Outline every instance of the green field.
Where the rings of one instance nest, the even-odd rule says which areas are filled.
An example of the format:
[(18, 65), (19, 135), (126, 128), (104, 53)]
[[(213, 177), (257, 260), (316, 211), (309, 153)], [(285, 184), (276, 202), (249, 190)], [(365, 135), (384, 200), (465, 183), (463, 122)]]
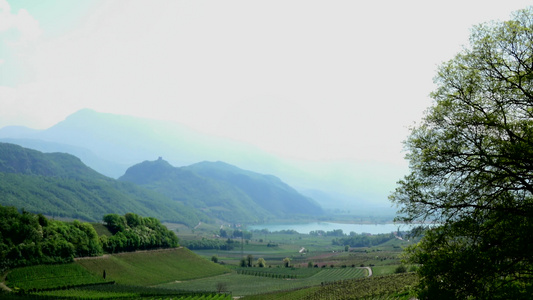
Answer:
[[(230, 292), (235, 296), (251, 295), (255, 294), (286, 290), (291, 290), (306, 287), (315, 286), (334, 281), (358, 278), (362, 278), (367, 276), (366, 270), (357, 268), (332, 268), (320, 270), (313, 275), (305, 278), (289, 279), (291, 278), (274, 278), (265, 274), (273, 275), (276, 271), (268, 272), (257, 271), (255, 275), (244, 275), (235, 273), (206, 278), (195, 280), (163, 284), (158, 287), (182, 290), (197, 290), (199, 291), (212, 290), (218, 285), (222, 284)], [(285, 270), (281, 269), (280, 274), (285, 274)]]
[[(79, 259), (70, 265), (38, 266), (11, 270), (8, 274), (8, 285), (33, 292), (25, 296), (10, 294), (13, 299), (54, 299), (58, 298), (95, 299), (228, 299), (232, 296), (250, 299), (328, 299), (326, 295), (334, 294), (342, 298), (345, 293), (368, 299), (408, 299), (405, 288), (411, 285), (415, 277), (412, 273), (408, 274), (394, 275), (396, 269), (401, 263), (399, 255), (408, 242), (394, 239), (377, 246), (346, 249), (340, 246), (333, 246), (330, 237), (300, 234), (260, 233), (245, 241), (237, 239), (234, 250), (199, 250), (191, 251), (185, 248), (131, 252)], [(193, 230), (178, 226), (181, 240), (213, 239), (213, 226), (202, 225)], [(268, 267), (239, 267), (241, 258), (251, 256), (255, 266), (259, 258), (265, 259)], [(368, 278), (368, 271), (363, 266), (373, 268), (373, 276)], [(290, 267), (283, 267), (285, 258), (290, 258)], [(92, 285), (103, 282), (116, 282), (116, 284)], [(213, 256), (217, 257), (219, 263), (212, 263)], [(106, 233), (102, 228), (98, 228), (101, 235)], [(303, 247), (307, 251), (299, 253)], [(102, 278), (105, 269), (106, 279)]]
[(86, 284), (105, 283), (106, 281), (100, 276), (94, 274), (77, 264), (71, 263), (72, 264), (50, 265), (43, 265), (19, 268), (10, 271), (6, 278), (6, 283), (9, 288), (16, 290), (47, 289), (82, 285)]
[(101, 275), (105, 269), (108, 280), (113, 280), (120, 284), (145, 286), (149, 286), (174, 281), (188, 280), (218, 275), (230, 272), (227, 268), (211, 262), (196, 255), (186, 248), (126, 253), (106, 256), (94, 259), (82, 259), (75, 262), (96, 275)]

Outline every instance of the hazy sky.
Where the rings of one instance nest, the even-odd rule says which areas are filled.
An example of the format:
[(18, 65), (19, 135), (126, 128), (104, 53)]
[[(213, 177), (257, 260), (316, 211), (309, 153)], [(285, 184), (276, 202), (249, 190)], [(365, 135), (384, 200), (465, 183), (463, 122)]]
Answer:
[(70, 1), (10, 1), (0, 0), (0, 126), (23, 125), (33, 128), (47, 128), (82, 108), (91, 108), (98, 111), (176, 121), (203, 132), (248, 142), (267, 150), (287, 157), (317, 160), (334, 159), (352, 159), (403, 163), (402, 143), (408, 133), (407, 127), (420, 120), (423, 110), (431, 104), (428, 94), (433, 90), (432, 80), (440, 63), (450, 59), (467, 43), (471, 27), (484, 21), (508, 19), (511, 12), (529, 6), (531, 1), (475, 1), (463, 0), (441, 1), (335, 1), (285, 0), (252, 1)]

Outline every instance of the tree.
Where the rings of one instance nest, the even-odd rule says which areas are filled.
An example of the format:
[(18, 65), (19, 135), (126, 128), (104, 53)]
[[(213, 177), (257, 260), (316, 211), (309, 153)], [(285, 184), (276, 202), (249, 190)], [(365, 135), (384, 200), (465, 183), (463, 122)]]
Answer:
[(283, 266), (288, 268), (289, 267), (291, 266), (291, 262), (290, 258), (287, 257), (283, 259)]
[(263, 268), (267, 266), (266, 262), (264, 258), (259, 258), (257, 261), (257, 266)]
[(248, 256), (247, 254), (246, 261), (248, 267), (252, 267), (253, 265), (253, 255), (249, 254)]
[(216, 285), (216, 289), (218, 294), (223, 293), (227, 291), (227, 283), (225, 282), (217, 282)]
[(409, 222), (433, 222), (439, 225), (428, 229), (420, 243), (408, 250), (410, 262), (420, 264), (419, 298), (465, 299), (470, 298), (513, 299), (528, 298), (533, 291), (533, 183), (533, 7), (514, 13), (512, 20), (505, 22), (491, 22), (474, 27), (470, 40), (470, 45), (454, 58), (441, 66), (435, 80), (437, 88), (432, 94), (434, 102), (421, 123), (413, 128), (405, 144), (411, 171), (400, 183), (390, 199), (400, 207), (398, 220)]
[(247, 262), (245, 257), (242, 257), (240, 261), (240, 262), (239, 266), (241, 267), (245, 267), (247, 266)]

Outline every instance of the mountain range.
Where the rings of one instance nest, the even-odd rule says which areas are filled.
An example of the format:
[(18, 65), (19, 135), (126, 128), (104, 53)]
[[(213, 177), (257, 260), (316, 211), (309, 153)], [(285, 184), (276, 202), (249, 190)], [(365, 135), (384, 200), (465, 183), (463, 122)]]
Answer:
[(277, 156), (245, 143), (201, 133), (177, 123), (97, 112), (89, 109), (83, 109), (69, 116), (64, 120), (49, 128), (38, 130), (17, 126), (10, 126), (0, 129), (0, 141), (15, 144), (45, 152), (63, 152), (77, 156), (86, 164), (95, 170), (112, 178), (120, 178), (129, 167), (143, 161), (164, 157), (171, 165), (183, 167), (204, 161), (222, 161), (240, 168), (264, 174), (273, 174), (306, 196), (311, 197), (324, 208), (329, 210), (339, 208), (362, 214), (395, 214), (386, 196), (394, 189), (396, 180), (402, 177), (405, 171), (404, 167), (391, 164), (362, 161), (301, 161)]
[(300, 194), (276, 177), (247, 171), (222, 162), (204, 162), (181, 168), (174, 167), (161, 158), (154, 161), (147, 161), (131, 166), (119, 180), (105, 176), (84, 165), (78, 157), (63, 153), (44, 153), (12, 144), (0, 143), (0, 205), (13, 206), (33, 212), (62, 217), (78, 218), (91, 221), (98, 221), (103, 215), (111, 213), (123, 214), (129, 212), (155, 217), (166, 221), (182, 223), (192, 227), (201, 221), (208, 222), (253, 223), (299, 215), (322, 215), (323, 211), (313, 200)]

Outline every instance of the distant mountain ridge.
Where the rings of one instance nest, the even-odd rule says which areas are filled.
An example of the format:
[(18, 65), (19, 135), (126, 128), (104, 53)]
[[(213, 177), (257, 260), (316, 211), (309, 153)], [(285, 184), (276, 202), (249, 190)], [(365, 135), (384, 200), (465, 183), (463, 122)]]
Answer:
[(303, 195), (277, 177), (272, 175), (266, 175), (241, 169), (235, 166), (219, 161), (215, 162), (201, 162), (183, 168), (183, 169), (192, 171), (202, 176), (227, 183), (240, 189), (246, 194), (254, 199), (257, 204), (268, 210), (281, 211), (287, 216), (293, 214), (320, 215), (324, 213), (320, 205), (310, 198)]
[(283, 218), (299, 215), (320, 215), (324, 213), (321, 207), (311, 199), (302, 195), (276, 177), (243, 170), (237, 167), (221, 162), (204, 162), (185, 167), (174, 167), (160, 157), (157, 161), (145, 161), (129, 168), (119, 180), (132, 182), (164, 194), (173, 199), (180, 202), (202, 210), (207, 215), (229, 222), (233, 221), (246, 222), (264, 222), (270, 219)]
[(314, 201), (300, 194), (276, 177), (243, 170), (231, 165), (220, 162), (212, 163), (205, 162), (187, 167), (176, 168), (161, 158), (155, 161), (147, 161), (133, 166), (118, 180), (107, 177), (84, 165), (78, 157), (63, 153), (44, 153), (12, 144), (0, 143), (0, 204), (25, 209), (32, 212), (55, 216), (77, 218), (97, 222), (103, 215), (111, 213), (123, 214), (129, 212), (155, 217), (167, 221), (193, 226), (200, 222), (214, 222), (218, 220), (231, 223), (251, 223), (298, 215), (320, 215), (324, 212)]
[(76, 218), (91, 221), (100, 221), (103, 215), (111, 213), (123, 214), (130, 212), (159, 218), (163, 220), (186, 224), (192, 226), (201, 221), (207, 221), (208, 217), (200, 212), (152, 191), (144, 189), (132, 183), (118, 181), (100, 174), (86, 166), (77, 158), (71, 155), (62, 153), (44, 153), (12, 144), (0, 143), (0, 204), (6, 206), (12, 206), (36, 213), (41, 213), (52, 216)]
[[(386, 213), (394, 216), (395, 209), (390, 207), (387, 195), (396, 187), (395, 182), (405, 174), (407, 167), (391, 163), (378, 163), (364, 160), (356, 161), (306, 161), (282, 158), (251, 145), (225, 138), (203, 134), (178, 123), (154, 120), (130, 116), (98, 112), (88, 109), (83, 109), (70, 115), (64, 120), (47, 129), (36, 130), (18, 126), (9, 126), (0, 129), (0, 142), (14, 143), (44, 152), (63, 152), (75, 155), (93, 169), (109, 177), (118, 178), (124, 174), (128, 167), (143, 161), (152, 159), (162, 156), (174, 166), (186, 166), (203, 161), (222, 161), (241, 168), (265, 174), (273, 174), (301, 192), (305, 192), (316, 200), (326, 209), (342, 209), (357, 213), (360, 208), (366, 207), (364, 214)], [(307, 193), (310, 189), (317, 192)]]

